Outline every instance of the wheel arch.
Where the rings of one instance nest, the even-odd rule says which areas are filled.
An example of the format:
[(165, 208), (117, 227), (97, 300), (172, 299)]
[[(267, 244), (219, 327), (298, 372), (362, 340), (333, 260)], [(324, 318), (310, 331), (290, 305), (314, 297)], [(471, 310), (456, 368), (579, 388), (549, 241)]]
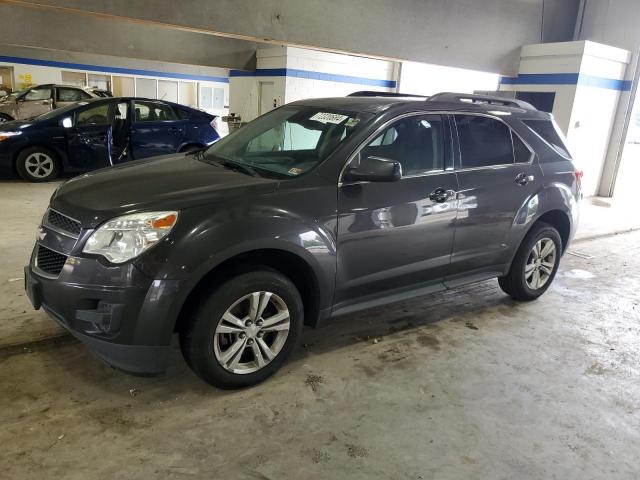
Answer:
[(19, 156), (23, 152), (27, 149), (36, 147), (44, 149), (54, 154), (56, 158), (55, 158), (59, 163), (60, 171), (64, 173), (66, 156), (58, 149), (42, 143), (40, 142), (34, 142), (25, 145), (17, 149), (16, 150), (13, 155), (13, 167), (15, 172), (17, 169), (17, 164)]
[(223, 279), (261, 267), (265, 267), (276, 271), (288, 277), (298, 289), (303, 301), (304, 309), (304, 325), (316, 326), (319, 318), (320, 308), (319, 294), (320, 282), (317, 273), (307, 260), (301, 256), (289, 250), (278, 248), (259, 248), (238, 253), (220, 262), (208, 270), (197, 282), (190, 291), (183, 302), (175, 322), (174, 331), (180, 331), (187, 323), (190, 316), (198, 303), (197, 299), (210, 289), (222, 283)]
[(546, 212), (538, 217), (533, 223), (530, 228), (537, 223), (541, 223), (542, 222), (550, 225), (556, 229), (560, 235), (562, 241), (563, 253), (565, 252), (570, 240), (571, 230), (571, 222), (567, 213), (559, 209), (554, 209)]
[(190, 141), (182, 144), (178, 150), (178, 153), (181, 153), (186, 152), (187, 149), (191, 147), (202, 148), (206, 146), (202, 143), (200, 142), (196, 142)]

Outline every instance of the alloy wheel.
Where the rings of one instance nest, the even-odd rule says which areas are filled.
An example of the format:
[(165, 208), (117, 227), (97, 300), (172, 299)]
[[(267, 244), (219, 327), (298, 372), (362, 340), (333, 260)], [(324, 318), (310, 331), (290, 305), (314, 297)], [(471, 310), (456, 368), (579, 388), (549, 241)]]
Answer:
[(48, 155), (41, 152), (34, 152), (25, 159), (25, 169), (32, 177), (41, 179), (50, 176), (54, 169), (54, 160)]
[(542, 238), (537, 241), (528, 255), (527, 261), (524, 272), (525, 280), (528, 287), (533, 290), (538, 290), (546, 285), (554, 271), (556, 258), (556, 247), (554, 241), (549, 238)]
[(228, 308), (219, 321), (214, 334), (213, 345), (214, 353), (217, 360), (224, 369), (235, 374), (248, 374), (258, 371), (270, 363), (279, 354), (287, 340), (290, 328), (290, 315), (286, 304), (280, 296), (270, 292), (260, 291), (251, 293), (242, 297), (236, 301)]

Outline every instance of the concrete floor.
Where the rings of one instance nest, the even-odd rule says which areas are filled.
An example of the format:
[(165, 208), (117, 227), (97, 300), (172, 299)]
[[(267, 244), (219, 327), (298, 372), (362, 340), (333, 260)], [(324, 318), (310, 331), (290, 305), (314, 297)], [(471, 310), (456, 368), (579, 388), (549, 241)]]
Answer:
[(28, 263), (36, 238), (37, 228), (47, 207), (50, 197), (61, 182), (37, 184), (16, 180), (0, 181), (0, 201), (3, 211), (2, 216), (3, 226), (0, 238), (0, 311), (0, 347), (34, 341), (62, 334), (63, 330), (51, 322), (44, 312), (35, 312), (24, 295), (23, 267)]
[(538, 301), (519, 305), (501, 293), (494, 281), (334, 320), (320, 329), (306, 331), (292, 361), (270, 381), (246, 391), (225, 392), (209, 388), (188, 371), (177, 349), (168, 375), (156, 378), (131, 377), (106, 368), (75, 342), (18, 354), (8, 348), (0, 352), (0, 478), (101, 478), (368, 479), (459, 479), (464, 478), (521, 479), (628, 479), (640, 477), (640, 350), (640, 231), (580, 243), (580, 251), (594, 256), (588, 259), (566, 254), (553, 287)]

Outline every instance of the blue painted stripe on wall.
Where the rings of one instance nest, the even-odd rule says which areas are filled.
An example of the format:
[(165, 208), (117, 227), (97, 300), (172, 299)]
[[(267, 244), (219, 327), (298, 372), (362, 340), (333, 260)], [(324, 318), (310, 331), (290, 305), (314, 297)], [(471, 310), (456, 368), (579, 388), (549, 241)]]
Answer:
[(208, 76), (164, 72), (151, 70), (135, 69), (84, 64), (45, 60), (6, 56), (0, 56), (0, 62), (33, 65), (81, 70), (129, 75), (139, 75), (152, 76), (164, 78), (205, 81), (224, 83), (229, 83), (228, 77)]
[(273, 69), (258, 69), (254, 71), (230, 70), (230, 77), (280, 77), (284, 76), (316, 80), (329, 81), (387, 88), (396, 88), (397, 82), (393, 80), (374, 79), (370, 78), (319, 72), (298, 69), (282, 68), (277, 68)]
[(632, 87), (632, 81), (605, 78), (576, 73), (550, 73), (548, 74), (521, 74), (516, 77), (501, 77), (500, 84), (509, 85), (580, 85), (622, 91), (630, 91)]

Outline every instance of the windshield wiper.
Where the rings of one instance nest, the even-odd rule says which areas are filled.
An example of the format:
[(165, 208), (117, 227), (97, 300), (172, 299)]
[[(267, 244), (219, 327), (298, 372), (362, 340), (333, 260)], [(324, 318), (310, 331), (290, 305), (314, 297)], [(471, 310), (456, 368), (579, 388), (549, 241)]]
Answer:
[(220, 164), (228, 168), (238, 171), (242, 171), (247, 174), (254, 177), (260, 177), (256, 170), (249, 166), (243, 163), (223, 158), (220, 158)]
[(202, 150), (194, 153), (194, 158), (216, 166), (228, 168), (237, 171), (239, 171), (254, 177), (260, 177), (256, 170), (246, 164), (216, 155), (212, 157), (211, 155), (205, 155), (206, 150)]

